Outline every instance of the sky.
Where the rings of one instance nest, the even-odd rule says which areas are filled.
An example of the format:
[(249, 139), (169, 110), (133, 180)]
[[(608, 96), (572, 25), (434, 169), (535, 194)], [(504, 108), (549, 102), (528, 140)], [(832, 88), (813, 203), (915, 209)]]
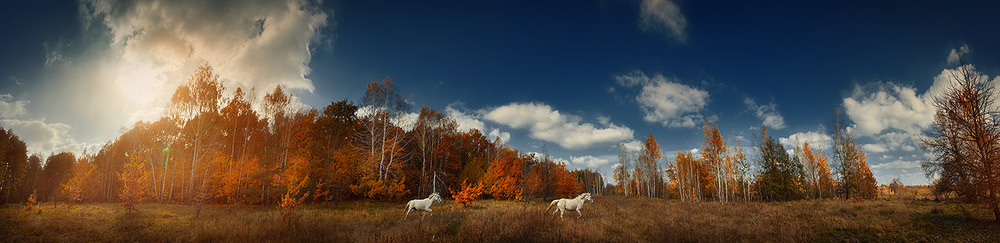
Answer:
[(994, 17), (999, 4), (988, 1), (840, 1), (833, 2), (628, 0), (618, 1), (272, 1), (268, 0), (222, 1), (180, 0), (113, 1), (87, 0), (79, 1), (15, 1), (0, 11), (0, 126), (12, 130), (27, 142), (30, 153), (93, 152), (137, 122), (159, 118), (172, 92), (205, 62), (216, 68), (228, 90), (255, 88), (257, 97), (279, 85), (297, 96), (296, 105), (320, 109), (334, 100), (359, 101), (367, 83), (390, 76), (416, 112), (424, 105), (455, 117), (462, 130), (476, 128), (522, 152), (546, 152), (572, 169), (591, 168), (609, 176), (616, 163), (619, 143), (634, 150), (650, 134), (661, 144), (665, 164), (679, 151), (701, 148), (701, 122), (716, 122), (729, 143), (751, 149), (762, 125), (788, 149), (807, 141), (829, 153), (829, 127), (835, 106), (843, 109), (851, 131), (868, 155), (869, 165), (880, 184), (899, 178), (907, 185), (929, 184), (919, 162), (933, 157), (919, 146), (920, 135), (932, 125), (933, 97), (951, 82), (949, 75), (963, 58), (991, 82), (1000, 82), (1000, 29)]

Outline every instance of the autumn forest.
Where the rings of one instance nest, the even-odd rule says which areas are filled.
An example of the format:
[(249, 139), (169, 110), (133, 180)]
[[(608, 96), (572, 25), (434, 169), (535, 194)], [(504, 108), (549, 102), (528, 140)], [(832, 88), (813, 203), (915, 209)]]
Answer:
[[(633, 150), (619, 144), (619, 163), (610, 176), (586, 169), (569, 170), (566, 163), (555, 161), (546, 154), (524, 153), (506, 146), (499, 138), (492, 140), (476, 129), (460, 131), (454, 118), (422, 106), (415, 121), (402, 116), (412, 108), (390, 78), (370, 82), (360, 101), (335, 100), (321, 110), (293, 108), (294, 97), (278, 86), (261, 97), (253, 97), (254, 91), (224, 88), (215, 70), (207, 64), (200, 67), (173, 94), (165, 115), (154, 122), (138, 122), (98, 150), (75, 154), (68, 152), (49, 155), (27, 154), (26, 145), (10, 130), (4, 130), (0, 150), (3, 161), (0, 182), (0, 202), (42, 216), (47, 202), (54, 206), (49, 211), (58, 211), (58, 206), (119, 204), (126, 216), (158, 213), (161, 208), (183, 206), (195, 210), (192, 218), (213, 217), (216, 208), (275, 208), (281, 213), (275, 217), (296, 228), (302, 217), (328, 206), (350, 204), (362, 211), (361, 203), (389, 203), (386, 208), (394, 208), (404, 201), (437, 193), (455, 203), (440, 219), (457, 225), (456, 212), (519, 202), (528, 204), (499, 206), (525, 214), (536, 214), (540, 202), (590, 193), (599, 199), (631, 204), (628, 200), (667, 200), (687, 205), (700, 202), (752, 204), (762, 202), (815, 201), (860, 203), (910, 192), (895, 180), (888, 195), (877, 183), (867, 163), (866, 153), (847, 130), (839, 109), (834, 109), (831, 149), (804, 143), (788, 149), (771, 137), (763, 126), (754, 144), (748, 146), (727, 140), (714, 123), (702, 122), (703, 140), (698, 155), (687, 150), (665, 155), (653, 135), (644, 138), (641, 149)], [(943, 170), (945, 178), (933, 192), (934, 198), (958, 195), (996, 208), (995, 186), (977, 190), (975, 182), (956, 174), (956, 160), (943, 159), (939, 165), (927, 164), (927, 168)], [(942, 136), (929, 138), (927, 142), (950, 156), (965, 156), (965, 147), (955, 147), (958, 130), (941, 130)], [(961, 103), (972, 92), (983, 88), (973, 80), (958, 84), (951, 100)], [(399, 231), (399, 238), (407, 234), (454, 235), (445, 228), (424, 228), (420, 231)], [(955, 116), (940, 115), (941, 128), (960, 127), (962, 123), (947, 123)], [(552, 219), (517, 216), (523, 222)], [(505, 239), (527, 239), (522, 231)], [(790, 239), (811, 239), (810, 235), (789, 235)], [(462, 229), (456, 236), (467, 241), (469, 235)], [(393, 218), (396, 213), (388, 212), (379, 217)], [(953, 105), (943, 99), (941, 106)]]
[[(123, 217), (132, 218), (176, 205), (194, 209), (193, 219), (217, 214), (217, 208), (276, 208), (280, 219), (292, 228), (302, 224), (302, 217), (325, 207), (355, 202), (355, 210), (362, 210), (361, 203), (395, 203), (436, 193), (455, 203), (443, 219), (457, 225), (456, 212), (520, 201), (525, 211), (499, 206), (520, 213), (518, 221), (553, 220), (523, 216), (542, 209), (530, 205), (558, 198), (572, 198), (584, 192), (608, 200), (669, 200), (684, 203), (740, 203), (827, 200), (857, 202), (908, 195), (915, 201), (919, 192), (895, 180), (890, 186), (879, 186), (873, 176), (864, 151), (841, 120), (841, 110), (834, 109), (831, 149), (804, 142), (788, 149), (771, 137), (764, 126), (752, 147), (728, 141), (714, 123), (702, 122), (704, 138), (698, 155), (688, 150), (665, 155), (653, 135), (644, 138), (641, 149), (633, 150), (620, 143), (618, 153), (619, 162), (610, 178), (590, 169), (569, 170), (565, 162), (555, 161), (546, 154), (526, 153), (510, 148), (497, 138), (492, 141), (476, 129), (460, 131), (454, 118), (423, 106), (414, 121), (403, 116), (412, 109), (391, 78), (370, 82), (360, 101), (338, 100), (320, 110), (293, 107), (294, 97), (278, 86), (259, 99), (239, 88), (229, 91), (219, 80), (219, 74), (206, 63), (174, 91), (166, 114), (154, 122), (137, 122), (99, 150), (76, 154), (65, 152), (46, 156), (28, 153), (25, 144), (10, 129), (3, 131), (0, 202), (23, 208), (23, 212), (43, 215), (47, 202), (55, 212), (61, 202), (71, 211), (74, 205), (120, 204)], [(924, 166), (943, 175), (933, 190), (923, 192), (936, 198), (961, 197), (996, 209), (996, 198), (990, 181), (972, 180), (962, 174), (984, 172), (975, 166), (991, 166), (959, 157), (945, 157)], [(969, 156), (960, 138), (972, 137), (971, 147), (981, 146), (978, 133), (963, 135), (966, 118), (979, 115), (940, 113), (938, 134), (925, 140), (929, 147), (949, 156)], [(975, 79), (971, 67), (965, 65), (952, 94), (939, 102), (940, 108), (987, 101), (979, 95), (993, 91)], [(407, 234), (450, 235), (444, 228), (426, 228), (420, 231), (378, 231), (379, 237), (403, 237)], [(329, 239), (356, 238), (371, 226), (357, 225), (345, 235), (321, 235)], [(460, 230), (456, 239), (470, 240), (475, 231)], [(521, 231), (496, 239), (526, 239)], [(254, 239), (281, 239), (270, 233), (265, 236), (238, 236)], [(788, 235), (789, 239), (810, 239), (801, 235)], [(191, 237), (202, 239), (206, 231)]]
[[(586, 191), (603, 194), (605, 185), (600, 174), (590, 170), (568, 171), (565, 164), (554, 162), (544, 156), (535, 157), (507, 147), (499, 141), (491, 141), (478, 130), (458, 131), (454, 120), (432, 109), (422, 108), (416, 121), (400, 121), (398, 115), (409, 110), (390, 78), (370, 83), (362, 100), (356, 103), (348, 100), (332, 102), (321, 110), (296, 110), (289, 106), (291, 97), (278, 86), (259, 100), (240, 89), (225, 90), (211, 66), (202, 67), (173, 93), (168, 114), (156, 121), (136, 123), (115, 140), (108, 143), (99, 151), (88, 151), (78, 155), (67, 152), (51, 155), (42, 164), (42, 155), (26, 155), (24, 143), (8, 130), (5, 131), (5, 167), (2, 190), (3, 203), (45, 202), (56, 201), (70, 203), (88, 202), (163, 203), (194, 205), (211, 204), (278, 205), (291, 208), (298, 204), (357, 199), (367, 199), (395, 201), (436, 192), (449, 197), (479, 188), (484, 198), (510, 199), (565, 197)], [(412, 122), (412, 128), (405, 129), (398, 124)]]
[(996, 242), (1000, 237), (1000, 57), (1000, 28), (994, 17), (1000, 1), (725, 1), (638, 0), (548, 1), (164, 0), (5, 1), (0, 9), (0, 148), (0, 242)]

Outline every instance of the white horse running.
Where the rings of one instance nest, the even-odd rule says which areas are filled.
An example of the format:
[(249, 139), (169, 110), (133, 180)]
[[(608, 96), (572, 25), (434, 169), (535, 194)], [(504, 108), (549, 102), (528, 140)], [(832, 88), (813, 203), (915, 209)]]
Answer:
[(557, 210), (553, 210), (553, 216), (556, 212), (560, 212), (560, 217), (562, 218), (565, 211), (568, 210), (572, 210), (578, 212), (578, 218), (582, 217), (581, 209), (585, 201), (589, 201), (592, 205), (593, 201), (590, 194), (591, 193), (583, 193), (573, 199), (567, 199), (563, 198), (552, 201), (546, 211), (553, 206), (557, 206)]
[(404, 220), (412, 210), (419, 210), (423, 211), (422, 218), (423, 219), (427, 212), (433, 212), (430, 208), (433, 202), (442, 202), (442, 198), (440, 197), (438, 193), (432, 193), (425, 199), (415, 199), (408, 202), (406, 206)]

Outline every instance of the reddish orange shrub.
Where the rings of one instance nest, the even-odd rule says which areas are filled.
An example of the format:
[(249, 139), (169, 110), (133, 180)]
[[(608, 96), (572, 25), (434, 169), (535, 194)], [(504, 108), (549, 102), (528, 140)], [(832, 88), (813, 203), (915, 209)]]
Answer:
[(456, 202), (461, 204), (467, 208), (471, 203), (473, 201), (482, 193), (483, 187), (482, 183), (478, 183), (474, 186), (467, 184), (467, 180), (463, 182), (461, 191), (457, 192), (452, 191), (449, 189), (455, 199)]

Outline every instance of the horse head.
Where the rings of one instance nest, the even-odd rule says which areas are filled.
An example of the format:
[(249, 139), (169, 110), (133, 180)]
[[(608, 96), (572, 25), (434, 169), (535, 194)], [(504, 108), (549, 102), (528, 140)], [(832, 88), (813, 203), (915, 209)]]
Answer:
[(592, 198), (590, 193), (584, 193), (582, 196), (584, 197), (582, 198), (584, 201), (588, 201), (592, 204), (594, 202)]
[(442, 200), (441, 196), (437, 193), (433, 193), (427, 198), (430, 199), (436, 202), (442, 202)]

